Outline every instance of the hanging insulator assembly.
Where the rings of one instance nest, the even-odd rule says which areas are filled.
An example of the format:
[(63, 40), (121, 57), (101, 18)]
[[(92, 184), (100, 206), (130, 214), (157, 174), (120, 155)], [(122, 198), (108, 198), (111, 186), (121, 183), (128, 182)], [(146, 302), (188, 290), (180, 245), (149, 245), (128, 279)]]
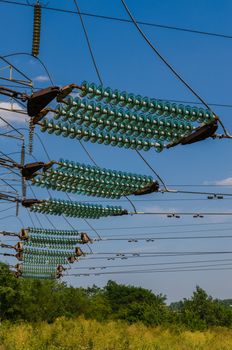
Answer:
[(37, 2), (34, 6), (34, 11), (33, 28), (33, 32), (32, 51), (32, 55), (34, 56), (38, 56), (39, 52), (40, 44), (41, 23), (41, 5)]

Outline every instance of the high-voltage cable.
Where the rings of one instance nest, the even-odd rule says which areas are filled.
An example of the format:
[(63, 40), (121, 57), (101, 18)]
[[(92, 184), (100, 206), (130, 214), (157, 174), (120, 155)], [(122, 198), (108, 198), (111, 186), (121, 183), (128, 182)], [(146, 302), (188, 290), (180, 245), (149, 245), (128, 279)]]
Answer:
[[(188, 33), (203, 35), (217, 37), (219, 38), (232, 39), (232, 36), (228, 34), (224, 33), (218, 33), (200, 30), (201, 29), (186, 28), (174, 26), (155, 23), (143, 21), (137, 21), (138, 24), (152, 27), (156, 27), (171, 30), (178, 31), (182, 31)], [(97, 18), (105, 20), (115, 21), (127, 23), (133, 23), (130, 19), (118, 17), (109, 16), (86, 12), (80, 12), (81, 15), (84, 16), (92, 18)], [(58, 8), (54, 7), (40, 5), (45, 10), (63, 13), (72, 14), (77, 14), (77, 12), (73, 10), (69, 9)], [(9, 4), (26, 7), (33, 7), (34, 5), (28, 3), (24, 3), (16, 1), (8, 0), (0, 0), (0, 2), (7, 4)]]

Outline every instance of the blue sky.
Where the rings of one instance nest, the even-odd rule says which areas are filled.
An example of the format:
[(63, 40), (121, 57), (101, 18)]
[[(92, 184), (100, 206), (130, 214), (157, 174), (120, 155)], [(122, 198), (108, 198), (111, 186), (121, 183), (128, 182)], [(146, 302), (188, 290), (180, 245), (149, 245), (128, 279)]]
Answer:
[[(176, 79), (159, 60), (140, 36), (133, 25), (90, 17), (84, 17), (85, 22), (102, 77), (104, 85), (151, 97), (176, 100), (197, 101)], [(176, 69), (208, 103), (230, 104), (232, 44), (231, 39), (206, 36), (159, 28), (143, 26), (144, 30), (150, 39)], [(84, 80), (99, 83), (93, 67), (78, 16), (74, 14), (59, 13), (44, 10), (42, 14), (42, 25), (40, 57), (46, 64), (56, 85), (62, 85), (74, 82), (79, 84)], [(232, 185), (231, 150), (231, 140), (210, 140), (193, 145), (176, 147), (158, 154), (152, 151), (142, 153), (168, 184), (216, 184), (220, 181)], [(137, 20), (212, 32), (232, 34), (230, 16), (232, 5), (231, 1), (141, 1), (128, 1), (128, 5)], [(64, 279), (76, 286), (85, 286), (95, 284), (103, 286), (110, 278), (122, 283), (129, 283), (145, 287), (167, 295), (169, 300), (175, 300), (191, 294), (197, 283), (214, 296), (223, 298), (231, 296), (232, 283), (230, 277), (231, 271), (200, 271), (194, 272), (114, 275), (69, 278)], [(134, 233), (148, 236), (173, 231), (178, 232), (171, 235), (180, 235), (187, 230), (195, 230), (195, 235), (204, 234), (203, 230), (214, 228), (213, 234), (230, 234), (232, 219), (219, 217), (198, 219), (189, 218), (171, 219), (160, 216), (130, 216), (119, 218), (105, 218), (90, 222), (102, 236), (123, 235), (132, 237)], [(32, 22), (32, 9), (0, 3), (0, 25), (1, 55), (17, 52), (31, 52)], [(206, 240), (170, 240), (131, 244), (125, 241), (113, 243), (107, 242), (96, 243), (92, 248), (94, 252), (152, 251), (231, 250), (231, 238)], [(203, 196), (164, 194), (153, 194), (142, 198), (154, 201), (135, 202), (137, 209), (147, 211), (187, 211), (231, 211), (231, 199), (217, 200), (208, 200)], [(151, 175), (150, 171), (134, 151), (118, 149), (108, 146), (84, 143), (99, 165), (114, 169)], [(35, 131), (40, 135), (52, 159), (66, 158), (71, 160), (89, 163), (89, 160), (77, 141), (41, 134), (38, 127)], [(119, 0), (83, 1), (78, 2), (82, 11), (104, 15), (128, 18)], [(18, 56), (11, 59), (13, 63), (19, 67), (32, 78), (36, 87), (48, 86), (49, 82), (43, 69), (37, 61), (28, 56)], [(87, 267), (96, 264), (100, 266), (112, 264), (122, 265), (176, 261), (172, 258), (164, 258), (120, 260), (112, 262), (105, 260), (83, 260), (76, 264), (75, 268)], [(231, 131), (231, 108), (215, 107), (216, 112)], [(19, 230), (21, 226), (16, 218), (1, 220), (1, 229)], [(3, 152), (18, 150), (18, 143), (1, 138), (1, 143)], [(16, 127), (27, 127), (22, 117), (2, 112)], [(46, 155), (35, 137), (34, 154), (39, 160), (46, 161)], [(75, 10), (74, 4), (51, 0), (49, 6)], [(85, 229), (88, 233), (93, 235), (84, 221), (70, 218), (71, 223), (78, 229)], [(51, 220), (61, 228), (69, 228), (63, 219), (49, 216)], [(25, 211), (21, 209), (20, 216), (26, 226), (31, 225), (30, 219)], [(222, 256), (204, 257), (192, 257), (191, 260), (222, 259)], [(33, 188), (39, 198), (47, 198), (46, 191)], [(73, 200), (87, 200), (91, 203), (91, 198), (71, 195)], [(231, 187), (219, 187), (217, 191), (231, 192)], [(13, 210), (0, 213), (1, 217), (14, 214)], [(54, 192), (55, 198), (67, 198), (62, 193)], [(44, 227), (48, 227), (48, 223), (42, 215), (40, 219)], [(130, 209), (129, 202), (120, 202), (125, 208)], [(139, 226), (162, 226), (162, 227), (132, 228)], [(201, 226), (184, 226), (203, 223), (207, 225)], [(1, 208), (8, 208), (10, 204), (1, 204)], [(199, 191), (202, 187), (188, 187)], [(36, 224), (36, 218), (32, 213), (32, 217)], [(119, 230), (109, 230), (113, 227)], [(222, 232), (221, 228), (229, 230)]]

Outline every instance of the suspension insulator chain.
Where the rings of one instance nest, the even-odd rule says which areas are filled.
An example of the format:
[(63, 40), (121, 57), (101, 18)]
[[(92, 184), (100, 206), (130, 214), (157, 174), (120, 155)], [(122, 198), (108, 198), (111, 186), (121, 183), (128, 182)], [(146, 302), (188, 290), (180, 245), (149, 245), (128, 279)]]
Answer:
[(29, 154), (32, 155), (33, 149), (33, 140), (34, 134), (35, 124), (34, 126), (33, 121), (34, 120), (30, 119), (29, 124)]
[(38, 3), (34, 5), (34, 15), (33, 28), (33, 32), (32, 51), (32, 55), (34, 56), (38, 56), (39, 52), (40, 44), (41, 23), (41, 5)]

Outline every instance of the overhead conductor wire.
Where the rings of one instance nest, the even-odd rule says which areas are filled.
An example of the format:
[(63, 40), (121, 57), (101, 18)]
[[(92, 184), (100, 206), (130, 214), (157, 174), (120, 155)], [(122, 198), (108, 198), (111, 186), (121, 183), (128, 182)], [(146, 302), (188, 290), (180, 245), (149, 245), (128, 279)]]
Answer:
[[(228, 34), (222, 33), (218, 33), (200, 30), (180, 27), (155, 23), (142, 21), (137, 21), (137, 23), (141, 25), (155, 27), (163, 29), (179, 31), (183, 31), (183, 32), (201, 35), (203, 35), (221, 38), (228, 39), (232, 39), (232, 36)], [(100, 19), (115, 21), (127, 23), (134, 23), (130, 20), (125, 18), (109, 16), (92, 13), (86, 12), (81, 12), (82, 17), (83, 16), (90, 17)], [(41, 5), (41, 8), (45, 10), (64, 13), (71, 14), (76, 14), (76, 11), (71, 10), (67, 9), (53, 7), (49, 6), (45, 6)], [(1, 4), (2, 3), (21, 6), (28, 7), (33, 7), (34, 5), (28, 3), (24, 3), (16, 1), (8, 0), (0, 0)]]
[[(80, 13), (76, 0), (74, 0), (75, 3), (78, 9), (78, 12), (80, 16), (82, 23), (83, 28), (85, 28), (84, 25), (83, 21), (81, 17)], [(90, 42), (89, 44), (89, 39), (88, 41), (88, 45), (90, 45), (89, 47), (91, 52), (92, 52)], [(162, 180), (162, 179), (159, 178), (162, 183), (163, 183), (164, 187), (166, 187)], [(87, 35), (87, 40), (88, 38), (88, 36), (86, 30), (84, 30), (86, 35)], [(159, 176), (156, 172), (156, 176), (159, 177)], [(122, 1), (124, 4), (126, 3), (122, 0)], [(94, 60), (94, 57), (93, 55), (92, 59)], [(101, 83), (102, 83), (101, 79), (99, 79)], [(157, 214), (155, 213), (150, 213), (153, 214)], [(140, 214), (144, 214), (146, 213), (142, 213)], [(206, 214), (210, 214), (212, 213), (208, 213)], [(199, 99), (202, 101), (204, 100)], [(94, 61), (95, 63), (96, 65), (96, 62)], [(197, 96), (196, 93), (195, 96)], [(186, 213), (183, 214), (186, 215)], [(219, 213), (222, 214), (224, 213)]]
[[(51, 158), (44, 144), (44, 143), (41, 138), (37, 133), (35, 133), (49, 161), (51, 160)], [(76, 230), (75, 228), (70, 222), (63, 214), (62, 217), (67, 224), (74, 230)], [(95, 231), (95, 233), (99, 236), (97, 237), (101, 238), (97, 231), (89, 224), (87, 220), (84, 221)], [(46, 214), (47, 221), (48, 220), (53, 227), (54, 228), (56, 228), (50, 220)], [(71, 202), (71, 199), (68, 193), (66, 191), (65, 193), (66, 195)], [(50, 192), (47, 188), (47, 191), (49, 195), (50, 199), (52, 197)], [(88, 247), (92, 254), (92, 250), (88, 243), (87, 245)]]
[[(164, 57), (156, 48), (151, 42), (135, 20), (131, 12), (126, 4), (125, 0), (120, 0), (123, 5), (128, 15), (143, 38), (155, 53), (161, 60), (171, 71), (186, 87), (195, 97), (201, 101), (204, 106), (216, 115), (212, 110), (211, 108), (205, 101), (182, 77)], [(223, 130), (226, 137), (231, 138), (232, 138), (232, 135), (229, 134), (224, 125), (218, 116), (217, 117), (217, 118)]]
[[(81, 23), (84, 33), (87, 43), (88, 47), (92, 60), (96, 73), (101, 84), (102, 86), (103, 84), (103, 80), (101, 76), (100, 71), (97, 64), (89, 38), (88, 33), (85, 26), (81, 13), (81, 12), (76, 0), (74, 0), (74, 3), (76, 7)], [(81, 145), (87, 154), (88, 156), (92, 161), (95, 166), (98, 166), (94, 159), (93, 158), (82, 143), (83, 142), (79, 141)], [(131, 205), (134, 211), (137, 212), (136, 208), (132, 201), (127, 197), (129, 196), (124, 195), (124, 196)]]

